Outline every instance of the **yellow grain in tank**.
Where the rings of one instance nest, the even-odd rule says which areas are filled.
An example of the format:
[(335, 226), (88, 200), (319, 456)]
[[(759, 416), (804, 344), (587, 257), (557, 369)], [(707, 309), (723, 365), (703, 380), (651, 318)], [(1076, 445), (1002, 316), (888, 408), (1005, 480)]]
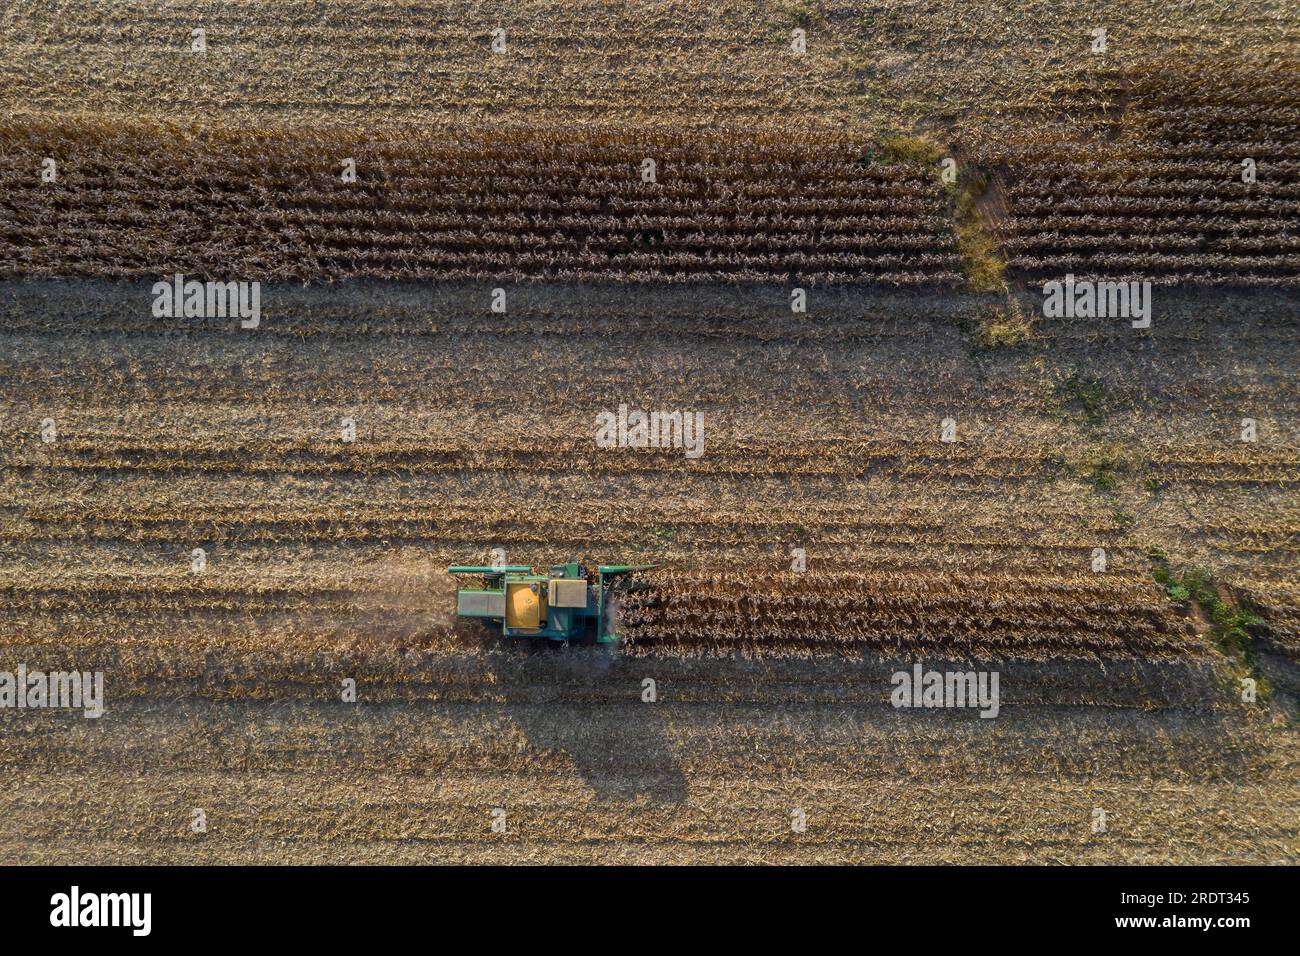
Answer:
[(506, 584), (506, 626), (513, 628), (536, 628), (540, 626), (541, 606), (540, 596), (534, 589), (534, 584), (520, 582)]

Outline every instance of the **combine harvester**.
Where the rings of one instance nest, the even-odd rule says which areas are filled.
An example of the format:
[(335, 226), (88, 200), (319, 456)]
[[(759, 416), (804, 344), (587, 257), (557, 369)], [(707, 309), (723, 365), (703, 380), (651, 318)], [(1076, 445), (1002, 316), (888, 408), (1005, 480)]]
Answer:
[(557, 641), (571, 641), (592, 638), (598, 643), (609, 644), (619, 641), (611, 603), (618, 580), (632, 572), (650, 569), (657, 565), (630, 566), (626, 565), (598, 566), (595, 580), (589, 579), (587, 570), (578, 562), (553, 565), (549, 574), (538, 574), (532, 567), (523, 565), (485, 566), (452, 566), (447, 570), (454, 575), (474, 575), (483, 577), (482, 588), (458, 588), (457, 593), (457, 616), (500, 622), (505, 637), (542, 637)]

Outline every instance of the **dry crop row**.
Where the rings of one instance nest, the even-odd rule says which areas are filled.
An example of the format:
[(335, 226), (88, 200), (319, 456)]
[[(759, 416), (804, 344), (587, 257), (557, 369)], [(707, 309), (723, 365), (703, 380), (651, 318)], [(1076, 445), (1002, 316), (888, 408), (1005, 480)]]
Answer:
[[(449, 146), (426, 133), (379, 141), (321, 133), (248, 136), (142, 124), (126, 131), (14, 120), (0, 129), (0, 274), (31, 276), (89, 275), (155, 277), (178, 273), (240, 279), (334, 279), (362, 277), (427, 280), (768, 281), (956, 285), (961, 267), (936, 172), (922, 163), (872, 161), (868, 147), (838, 137), (823, 138), (811, 159), (808, 141), (734, 141), (607, 137), (578, 142), (540, 135), (481, 136)], [(42, 183), (38, 169), (47, 155), (63, 165), (59, 180)], [(344, 160), (356, 163), (356, 181), (344, 181)]]
[(1300, 214), (1300, 182), (1294, 148), (1300, 140), (1300, 98), (1286, 79), (1298, 66), (1285, 60), (1249, 71), (1231, 71), (1209, 83), (1201, 76), (1176, 72), (1167, 76), (1138, 70), (1120, 90), (1107, 91), (1122, 116), (1115, 136), (1089, 139), (1056, 135), (1024, 140), (994, 153), (991, 162), (1004, 174), (1007, 220), (1000, 225), (1010, 266), (1017, 274), (1034, 281), (1059, 279), (1069, 272), (1080, 278), (1147, 279), (1160, 283), (1293, 287), (1300, 279), (1300, 239), (1292, 233)]
[(824, 572), (817, 574), (724, 575), (706, 572), (658, 571), (627, 593), (620, 602), (620, 622), (631, 644), (721, 645), (735, 647), (758, 644), (849, 644), (884, 651), (913, 652), (940, 649), (959, 654), (976, 650), (1044, 654), (1130, 653), (1153, 656), (1204, 651), (1200, 642), (1185, 635), (1159, 591), (1141, 577), (1099, 581), (1095, 575), (1057, 578), (882, 572)]

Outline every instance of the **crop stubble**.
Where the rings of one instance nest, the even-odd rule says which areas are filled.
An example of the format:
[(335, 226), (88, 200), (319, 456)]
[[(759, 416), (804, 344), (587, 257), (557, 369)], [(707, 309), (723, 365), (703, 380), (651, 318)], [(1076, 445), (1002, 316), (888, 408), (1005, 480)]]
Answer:
[[(1196, 2), (1172, 18), (1135, 3), (1011, 13), (991, 6), (884, 6), (868, 16), (825, 2), (710, 12), (693, 3), (532, 5), (509, 23), (510, 58), (485, 53), (492, 14), (458, 3), (420, 23), (379, 1), (332, 9), (60, 4), (61, 17), (19, 2), (0, 18), (0, 269), (6, 277), (129, 277), (144, 283), (7, 283), (0, 290), (5, 348), (0, 528), (0, 641), (5, 659), (106, 668), (111, 706), (105, 719), (4, 714), (4, 859), (51, 862), (74, 833), (86, 859), (108, 861), (1267, 861), (1296, 858), (1295, 730), (1234, 702), (1231, 666), (1150, 580), (1152, 548), (1214, 570), (1268, 619), (1273, 659), (1298, 656), (1294, 307), (1267, 289), (1294, 284), (1296, 101), (1279, 82), (1295, 59), (1297, 18), (1284, 4), (1231, 12)], [(1002, 303), (949, 291), (962, 282), (949, 196), (929, 165), (933, 149), (961, 154), (1005, 192), (1005, 221), (994, 222), (1015, 286), (1066, 270), (1153, 273), (1156, 280), (1257, 289), (1169, 301), (1154, 332), (1136, 337), (1105, 323), (1037, 324), (1038, 338), (1008, 350), (982, 350), (971, 333)], [(451, 581), (436, 569), (496, 546), (516, 560), (664, 560), (622, 603), (627, 640), (617, 654), (508, 647), (449, 621)], [(353, 280), (337, 291), (268, 286), (265, 324), (254, 341), (218, 321), (150, 319), (148, 280), (169, 271), (266, 279)], [(1000, 667), (1006, 708), (999, 720), (892, 710), (888, 674), (920, 656), (932, 665)], [(703, 410), (708, 454), (600, 451), (584, 439), (596, 411), (622, 402)], [(1251, 81), (1201, 88), (1166, 66), (1190, 49)], [(909, 157), (881, 144), (918, 121), (932, 145)], [(846, 280), (920, 288), (926, 295), (842, 296)], [(1110, 29), (1113, 53), (1079, 65), (1099, 12)], [(201, 62), (182, 52), (191, 26), (206, 25), (214, 53)], [(61, 160), (59, 185), (41, 190), (32, 173), (48, 152)], [(488, 313), (485, 279), (510, 285), (510, 313)], [(815, 287), (808, 318), (789, 316), (787, 286)], [(1265, 180), (1243, 193), (1236, 163), (1255, 152)], [(1263, 441), (1247, 448), (1234, 438), (1242, 415), (1258, 417)], [(784, 52), (791, 24), (809, 29), (809, 58)], [(787, 572), (792, 546), (809, 549), (809, 575)], [(343, 677), (363, 687), (359, 707), (337, 702)], [(361, 160), (354, 189), (336, 178), (346, 155)], [(638, 163), (653, 152), (661, 183), (639, 183)], [(34, 423), (58, 419), (60, 441), (41, 445)], [(340, 416), (358, 418), (358, 443), (337, 441)], [(196, 805), (213, 821), (204, 838), (185, 828)], [(508, 807), (508, 834), (489, 833), (491, 807)], [(638, 701), (644, 676), (660, 680), (659, 704)], [(656, 283), (636, 291), (544, 282)], [(959, 419), (957, 444), (936, 441), (946, 415)], [(188, 572), (191, 547), (211, 554), (204, 576)], [(794, 806), (808, 808), (809, 833), (788, 832)], [(1110, 834), (1089, 833), (1095, 806), (1110, 813)], [(1088, 570), (1095, 546), (1108, 551), (1106, 576)], [(1098, 233), (1123, 239), (1099, 256)]]

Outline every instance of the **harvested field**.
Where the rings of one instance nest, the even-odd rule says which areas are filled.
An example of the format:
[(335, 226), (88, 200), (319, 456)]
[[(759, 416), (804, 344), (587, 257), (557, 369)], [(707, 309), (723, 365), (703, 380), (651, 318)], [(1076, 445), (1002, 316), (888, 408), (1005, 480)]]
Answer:
[[(124, 117), (153, 116), (207, 124), (219, 116), (229, 126), (262, 126), (297, 120), (309, 125), (512, 124), (569, 129), (613, 124), (648, 130), (748, 129), (774, 123), (797, 131), (816, 124), (865, 134), (955, 123), (997, 131), (1067, 109), (1073, 117), (1090, 115), (1099, 98), (1078, 80), (1080, 58), (1096, 73), (1195, 56), (1214, 66), (1294, 55), (1300, 40), (1300, 16), (1292, 4), (1271, 0), (1247, 6), (1188, 0), (1174, 14), (1155, 0), (965, 5), (958, 10), (944, 0), (882, 3), (868, 8), (836, 0), (799, 0), (723, 6), (690, 0), (609, 4), (599, 0), (557, 0), (490, 6), (460, 0), (422, 5), (419, 16), (388, 0), (330, 3), (293, 0), (215, 5), (199, 0), (173, 0), (165, 6), (133, 0), (104, 5), (93, 0), (13, 0), (0, 17), (0, 104), (6, 111)], [(1091, 57), (1091, 30), (1105, 25), (1111, 39), (1105, 56)], [(808, 54), (796, 58), (789, 47), (792, 28), (806, 30)], [(491, 55), (491, 31), (506, 30), (506, 55)], [(195, 28), (206, 29), (207, 54), (189, 53)]]
[[(59, 768), (51, 783), (6, 798), (7, 819), (19, 819), (26, 839), (4, 844), (6, 860), (46, 861), (41, 850), (73, 831), (83, 835), (79, 860), (124, 862), (585, 862), (879, 862), (1170, 862), (1192, 858), (1225, 863), (1282, 860), (1294, 853), (1295, 809), (1275, 782), (1289, 770), (1217, 715), (1148, 716), (1096, 708), (1045, 711), (993, 721), (907, 718), (889, 708), (801, 705), (678, 705), (649, 720), (639, 702), (595, 706), (552, 698), (541, 703), (377, 704), (354, 708), (232, 701), (192, 702), (180, 710), (158, 703), (124, 703), (89, 733), (82, 722), (22, 735), (9, 753), (35, 773)], [(196, 836), (186, 829), (190, 809), (208, 809), (209, 832)], [(1094, 805), (1109, 810), (1109, 832), (1093, 835), (1087, 826)], [(507, 833), (489, 833), (490, 810), (506, 808)], [(807, 832), (790, 833), (790, 810), (807, 809)], [(139, 776), (120, 771), (148, 765)]]
[[(0, 860), (11, 863), (1294, 863), (1300, 860), (1300, 326), (1296, 316), (1300, 17), (1294, 5), (1018, 4), (780, 2), (707, 8), (696, 0), (506, 4), (166, 3), (15, 0), (0, 10), (0, 669), (103, 671), (105, 713), (0, 706)], [(617, 645), (513, 639), (457, 615), (452, 565), (496, 560), (649, 564), (616, 590)], [(1153, 282), (1153, 318), (1045, 318), (1040, 286), (1065, 278)], [(698, 415), (697, 443), (603, 448), (597, 416), (629, 408)], [(155, 285), (176, 275), (257, 286), (257, 320), (203, 303), (160, 310)], [(972, 689), (957, 702), (924, 698), (922, 670)]]
[[(0, 527), (0, 631), (5, 659), (106, 669), (111, 708), (99, 722), (6, 717), (9, 771), (59, 762), (87, 789), (48, 784), (9, 796), (6, 859), (37, 861), (49, 826), (86, 834), (89, 859), (176, 860), (690, 860), (1279, 861), (1293, 858), (1297, 831), (1295, 730), (1272, 722), (1291, 690), (1261, 709), (1234, 700), (1238, 663), (1152, 580), (1155, 550), (1257, 594), (1300, 594), (1293, 322), (1287, 300), (1262, 294), (1183, 299), (1147, 338), (1110, 323), (1043, 323), (1039, 339), (1009, 350), (979, 344), (985, 296), (814, 297), (806, 325), (783, 318), (784, 296), (765, 289), (662, 292), (630, 301), (615, 289), (530, 286), (495, 327), (484, 327), (478, 288), (397, 287), (378, 311), (368, 289), (270, 287), (259, 337), (201, 320), (183, 326), (147, 317), (148, 283), (8, 283), (0, 302), (6, 356), (4, 510)], [(446, 564), (483, 558), (492, 546), (533, 564), (561, 555), (667, 563), (623, 598), (627, 640), (617, 652), (504, 645), (485, 630), (452, 624)], [(692, 461), (678, 449), (608, 452), (574, 438), (602, 407), (629, 399), (648, 407), (703, 407), (707, 454)], [(895, 711), (889, 675), (919, 660), (929, 667), (995, 667), (1003, 676), (999, 719)], [(1235, 438), (1241, 409), (1258, 410), (1264, 440), (1245, 449)], [(185, 836), (187, 806), (205, 806), (215, 822), (201, 845)], [(796, 841), (783, 830), (795, 805), (819, 822)], [(1095, 805), (1122, 820), (1102, 839), (1087, 830)], [(512, 835), (492, 843), (488, 812), (507, 806)], [(138, 770), (109, 788), (100, 761)], [(790, 573), (790, 548), (806, 548), (809, 572)], [(356, 679), (362, 703), (340, 704), (338, 687)], [(357, 419), (357, 442), (338, 441), (342, 415)], [(940, 419), (957, 417), (957, 442), (939, 442)], [(639, 701), (644, 677), (658, 681), (658, 703)], [(1108, 573), (1090, 570), (1094, 547), (1107, 549)], [(43, 417), (58, 422), (58, 441), (39, 440)], [(206, 548), (207, 570), (191, 572), (192, 548)], [(527, 403), (505, 386), (528, 374)]]

